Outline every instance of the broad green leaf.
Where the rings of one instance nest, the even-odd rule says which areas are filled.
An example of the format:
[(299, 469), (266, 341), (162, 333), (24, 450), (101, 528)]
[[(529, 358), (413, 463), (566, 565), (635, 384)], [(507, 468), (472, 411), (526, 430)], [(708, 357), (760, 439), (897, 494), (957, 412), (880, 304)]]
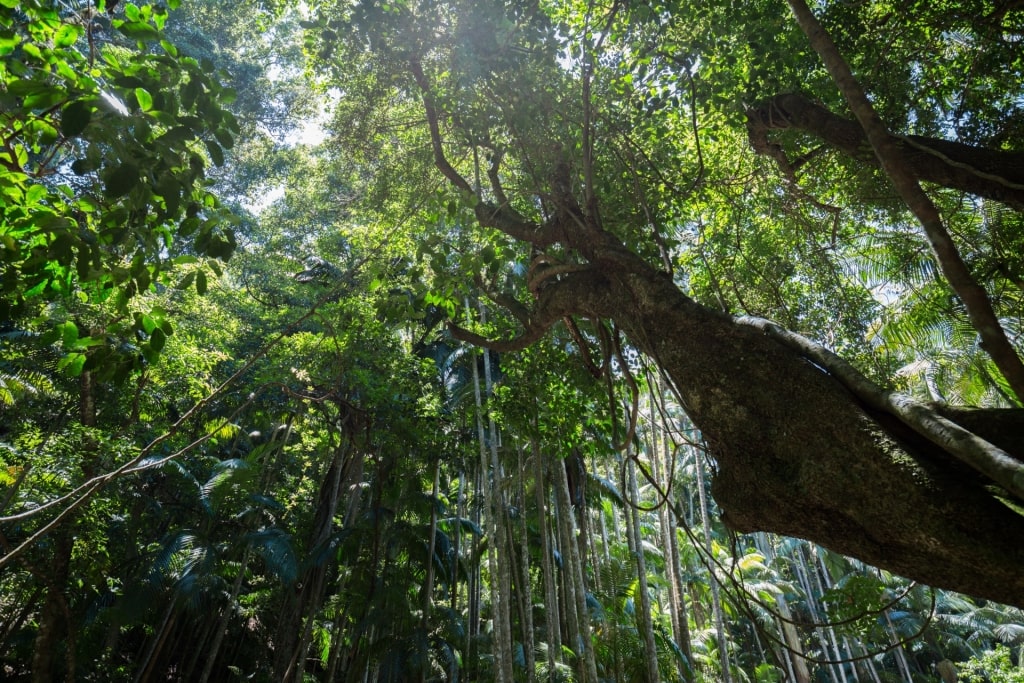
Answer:
[(68, 354), (61, 358), (57, 365), (57, 369), (66, 373), (71, 376), (76, 377), (80, 375), (84, 367), (87, 357), (85, 353), (74, 352)]
[(211, 140), (203, 140), (215, 165), (219, 167), (224, 165), (224, 161), (225, 161), (222, 149), (217, 143)]
[(61, 25), (60, 29), (56, 33), (53, 38), (54, 47), (67, 47), (73, 45), (79, 38), (81, 31), (81, 27), (71, 24), (66, 23)]
[(61, 114), (61, 133), (66, 137), (74, 137), (79, 135), (83, 132), (90, 122), (92, 114), (92, 109), (84, 100), (76, 100), (63, 107)]
[(155, 327), (152, 331), (149, 344), (151, 349), (155, 352), (159, 353), (164, 347), (166, 342), (167, 336), (163, 329), (159, 327)]
[(188, 289), (192, 284), (196, 278), (196, 271), (194, 271), (186, 274), (175, 286), (176, 289), (181, 290)]
[(146, 112), (151, 110), (153, 106), (153, 97), (147, 90), (141, 87), (137, 87), (134, 91), (137, 100), (140, 108), (142, 111)]
[(140, 182), (140, 175), (138, 167), (130, 163), (124, 163), (108, 174), (105, 183), (105, 193), (112, 198), (117, 198), (127, 194)]

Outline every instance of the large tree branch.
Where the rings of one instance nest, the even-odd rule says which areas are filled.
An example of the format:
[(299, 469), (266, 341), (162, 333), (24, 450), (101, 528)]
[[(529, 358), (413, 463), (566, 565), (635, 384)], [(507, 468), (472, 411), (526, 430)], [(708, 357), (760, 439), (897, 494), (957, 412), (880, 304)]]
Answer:
[(753, 326), (812, 361), (837, 378), (856, 396), (874, 410), (890, 413), (918, 434), (998, 484), (1024, 502), (1024, 463), (998, 447), (947, 417), (907, 396), (884, 390), (873, 383), (849, 363), (826, 348), (765, 319), (750, 317), (737, 318), (737, 323)]
[(904, 202), (921, 223), (940, 269), (951, 287), (964, 304), (969, 318), (981, 337), (981, 346), (989, 354), (1019, 400), (1024, 401), (1024, 364), (1006, 335), (996, 315), (986, 292), (974, 279), (961, 257), (934, 204), (923, 190), (901, 151), (831, 38), (803, 0), (788, 0), (798, 23), (825, 64), (833, 80), (845, 97), (886, 173)]
[[(910, 171), (918, 180), (1002, 202), (1015, 209), (1024, 211), (1024, 153), (993, 150), (942, 139), (913, 135), (899, 136), (891, 135), (891, 142), (898, 149)], [(800, 94), (791, 93), (774, 96), (747, 110), (747, 124), (750, 141), (756, 151), (774, 157), (781, 165), (789, 162), (778, 157), (782, 149), (768, 137), (772, 129), (796, 129), (810, 134), (851, 158), (877, 165), (878, 160), (859, 122), (839, 116)]]

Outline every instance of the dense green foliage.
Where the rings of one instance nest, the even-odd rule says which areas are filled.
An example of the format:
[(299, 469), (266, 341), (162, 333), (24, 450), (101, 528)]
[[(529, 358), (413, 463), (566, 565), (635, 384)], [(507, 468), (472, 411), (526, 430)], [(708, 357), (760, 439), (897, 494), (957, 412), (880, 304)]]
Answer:
[[(458, 340), (460, 327), (493, 340), (528, 330), (544, 288), (585, 265), (578, 252), (560, 243), (540, 245), (486, 220), (510, 212), (546, 226), (560, 216), (599, 216), (604, 228), (696, 301), (725, 312), (769, 317), (829, 347), (883, 385), (952, 405), (1013, 408), (1022, 404), (983, 344), (913, 218), (877, 168), (794, 126), (748, 126), (765, 100), (798, 91), (845, 117), (846, 106), (791, 16), (777, 3), (583, 3), (480, 0), (317, 3), (171, 2), (164, 5), (0, 0), (0, 679), (31, 681), (766, 681), (949, 681), (1020, 681), (1024, 618), (1021, 609), (918, 584), (803, 540), (729, 531), (709, 494), (715, 454), (688, 418), (672, 380), (609, 322), (571, 310), (526, 348), (485, 351)], [(815, 8), (892, 130), (1021, 154), (1024, 14), (1015, 3), (935, 3), (835, 2)], [(1015, 205), (938, 184), (927, 187), (1012, 343), (1020, 350), (1024, 227)]]

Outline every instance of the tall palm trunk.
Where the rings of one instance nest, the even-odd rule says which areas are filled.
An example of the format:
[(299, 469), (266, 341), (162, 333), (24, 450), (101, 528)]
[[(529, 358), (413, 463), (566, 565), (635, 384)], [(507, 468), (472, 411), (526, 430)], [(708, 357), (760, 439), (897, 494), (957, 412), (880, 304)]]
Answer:
[(534, 626), (532, 610), (532, 598), (529, 543), (526, 509), (527, 505), (526, 476), (526, 468), (521, 447), (517, 452), (516, 476), (520, 526), (519, 524), (520, 543), (519, 554), (520, 558), (519, 575), (517, 579), (519, 599), (522, 611), (522, 642), (526, 667), (526, 683), (534, 683), (536, 672), (536, 664), (534, 640)]
[(627, 476), (626, 489), (631, 503), (626, 515), (626, 523), (629, 546), (633, 554), (637, 572), (639, 600), (639, 608), (636, 617), (643, 644), (647, 683), (658, 683), (660, 679), (657, 656), (657, 651), (651, 615), (652, 607), (648, 590), (646, 564), (640, 526), (639, 510), (640, 498), (635, 471), (635, 462), (628, 458), (626, 469)]
[(556, 663), (561, 663), (561, 629), (559, 604), (556, 579), (553, 564), (553, 549), (550, 534), (551, 527), (547, 504), (547, 479), (545, 475), (545, 464), (535, 435), (531, 440), (531, 452), (534, 463), (534, 479), (535, 499), (539, 520), (539, 531), (541, 547), (541, 565), (545, 595), (545, 620), (547, 632), (547, 654), (549, 679), (553, 679)]
[(561, 462), (552, 468), (552, 484), (556, 493), (554, 500), (554, 516), (557, 544), (557, 548), (560, 552), (561, 564), (559, 575), (561, 580), (560, 603), (563, 627), (563, 640), (576, 655), (578, 662), (582, 662), (583, 656), (582, 636), (580, 630), (580, 621), (577, 611), (576, 586), (570, 560), (570, 547), (575, 545), (571, 522), (572, 513), (567, 508), (559, 492), (560, 487), (559, 473), (562, 469)]
[[(792, 614), (784, 594), (780, 592), (775, 597), (776, 608), (781, 618), (777, 619), (786, 649), (782, 654), (792, 679), (799, 683), (810, 683), (811, 679), (799, 634), (794, 624)], [(770, 562), (774, 562), (776, 556), (775, 549), (768, 535), (761, 531), (755, 537), (758, 548)]]
[[(675, 643), (683, 654), (686, 663), (680, 665), (679, 672), (683, 681), (690, 683), (694, 677), (692, 665), (693, 660), (690, 640), (689, 619), (686, 610), (676, 525), (682, 520), (676, 520), (674, 501), (659, 506), (658, 514), (663, 546), (666, 552), (666, 567), (669, 583), (669, 609)], [(672, 447), (669, 430), (662, 420), (657, 420), (656, 402), (665, 405), (664, 388), (660, 380), (655, 384), (649, 377), (648, 384), (655, 387), (648, 395), (651, 420), (649, 448), (656, 481), (664, 482), (665, 490), (672, 490), (671, 483), (675, 476), (674, 455), (676, 450)]]
[[(434, 562), (434, 557), (436, 550), (436, 538), (438, 521), (437, 508), (437, 502), (439, 497), (440, 477), (440, 459), (436, 459), (434, 466), (431, 499), (431, 516), (429, 530), (428, 550), (426, 560), (426, 575), (424, 587), (424, 595), (422, 608), (421, 627), (424, 633), (428, 632), (433, 604)], [(420, 683), (424, 683), (429, 669), (429, 663), (425, 662), (421, 668), (419, 674)]]
[[(504, 522), (500, 518), (503, 512), (501, 481), (501, 469), (497, 451), (496, 428), (493, 419), (487, 418), (490, 440), (490, 448), (488, 448), (488, 434), (485, 430), (484, 409), (482, 397), (480, 374), (475, 359), (472, 365), (477, 427), (483, 488), (481, 492), (487, 505), (487, 530), (491, 540), (487, 549), (488, 565), (490, 577), (489, 590), (491, 599), (494, 640), (493, 657), (495, 669), (495, 680), (499, 683), (513, 683), (513, 660), (511, 643), (509, 598), (510, 588), (508, 563), (500, 560), (507, 547)], [(490, 388), (490, 373), (489, 352), (485, 351), (483, 356), (485, 380)], [(468, 300), (466, 300), (467, 316), (471, 316)], [(484, 311), (481, 305), (480, 313), (483, 319)]]
[[(282, 681), (302, 681), (305, 662), (305, 654), (311, 637), (313, 622), (321, 605), (326, 584), (328, 567), (324, 562), (308, 568), (301, 578), (294, 596), (290, 596), (281, 620), (278, 625), (275, 641), (275, 678)], [(330, 465), (319, 490), (313, 525), (306, 544), (310, 551), (326, 542), (334, 528), (334, 518), (338, 511), (342, 487), (351, 480), (352, 460), (360, 460), (348, 435), (343, 431), (338, 445), (334, 450)]]
[(554, 483), (558, 502), (563, 540), (563, 560), (566, 566), (566, 604), (572, 602), (576, 615), (576, 631), (582, 658), (581, 677), (585, 683), (597, 683), (598, 677), (589, 616), (586, 605), (586, 583), (584, 577), (578, 544), (576, 540), (577, 532), (570, 496), (567, 474), (564, 466), (554, 467), (556, 474)]
[[(729, 653), (720, 594), (719, 580), (713, 569), (713, 565), (709, 564), (709, 577), (712, 599), (712, 609), (719, 649), (721, 672), (723, 683), (732, 683), (732, 678)], [(704, 480), (703, 464), (700, 451), (694, 451), (695, 467), (702, 525), (707, 552), (712, 554), (712, 537), (707, 496)]]

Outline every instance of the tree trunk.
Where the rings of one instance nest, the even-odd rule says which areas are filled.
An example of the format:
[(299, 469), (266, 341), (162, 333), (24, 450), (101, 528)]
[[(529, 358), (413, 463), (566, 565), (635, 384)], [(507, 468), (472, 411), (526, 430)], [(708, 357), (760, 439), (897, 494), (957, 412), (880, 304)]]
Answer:
[[(811, 679), (801, 641), (793, 621), (793, 617), (784, 593), (779, 593), (775, 598), (776, 607), (780, 618), (777, 619), (786, 649), (782, 654), (792, 678), (797, 683), (810, 683)], [(775, 562), (775, 550), (770, 539), (767, 534), (761, 533), (757, 535), (758, 545), (770, 562)]]
[[(675, 518), (675, 512), (671, 505), (661, 505), (658, 511), (669, 583), (670, 613), (675, 641), (685, 658), (685, 666), (680, 666), (680, 676), (685, 682), (693, 679), (689, 624), (686, 611), (676, 526), (682, 521)], [(658, 395), (658, 402), (664, 405), (664, 388), (660, 378), (656, 383), (650, 376), (647, 383), (655, 388), (649, 395), (649, 410), (652, 422), (651, 433), (651, 452), (655, 479), (664, 483), (667, 491), (675, 476), (674, 456), (676, 451), (672, 446), (669, 432), (662, 420), (656, 420), (655, 390)], [(661, 438), (657, 438), (660, 424)]]
[(550, 536), (550, 518), (547, 505), (547, 481), (544, 475), (545, 466), (536, 437), (531, 437), (531, 455), (533, 459), (535, 497), (539, 520), (539, 531), (541, 550), (541, 568), (543, 576), (547, 647), (548, 677), (549, 681), (554, 680), (555, 664), (561, 662), (561, 647), (559, 607), (551, 541)]
[(866, 409), (839, 381), (793, 350), (736, 321), (691, 301), (666, 277), (606, 235), (603, 244), (590, 245), (587, 255), (596, 266), (562, 276), (539, 291), (537, 319), (554, 322), (572, 313), (614, 319), (634, 344), (665, 368), (686, 411), (706, 439), (719, 467), (711, 487), (727, 524), (741, 532), (763, 530), (810, 539), (833, 550), (930, 584), (1016, 605), (1024, 605), (1024, 575), (1018, 569), (1024, 561), (1024, 518), (986, 491), (982, 480), (937, 447), (912, 434), (891, 416)]
[(520, 570), (517, 579), (519, 599), (522, 606), (522, 642), (526, 667), (525, 678), (528, 683), (535, 682), (536, 666), (532, 604), (532, 591), (530, 566), (529, 539), (526, 510), (528, 501), (525, 483), (527, 472), (521, 447), (517, 452), (517, 470), (516, 474), (518, 505), (520, 509), (519, 522), (520, 546), (519, 550), (520, 560)]
[[(504, 509), (501, 485), (501, 468), (497, 453), (496, 426), (488, 414), (488, 431), (485, 431), (485, 410), (482, 398), (480, 373), (474, 356), (472, 367), (478, 438), (483, 487), (481, 493), (487, 507), (487, 532), (490, 539), (487, 549), (487, 559), (490, 578), (489, 589), (491, 600), (493, 631), (492, 655), (494, 664), (494, 676), (497, 683), (513, 683), (513, 665), (510, 616), (510, 577), (506, 554), (507, 546), (503, 515)], [(489, 391), (490, 383), (489, 355), (485, 350), (484, 357), (485, 380)], [(466, 300), (467, 316), (471, 316), (468, 300)]]
[(45, 569), (46, 593), (40, 613), (32, 660), (32, 683), (51, 683), (55, 678), (54, 666), (57, 660), (58, 648), (64, 630), (72, 626), (66, 621), (67, 606), (65, 593), (69, 576), (72, 551), (74, 543), (70, 527), (62, 527), (55, 530), (53, 539), (54, 547), (49, 566)]
[[(432, 85), (417, 56), (408, 65), (422, 97), (435, 166), (452, 188), (475, 198), (474, 213), (479, 224), (529, 245), (541, 255), (526, 273), (526, 289), (537, 299), (530, 308), (506, 295), (498, 296), (525, 329), (518, 339), (497, 343), (452, 325), (455, 336), (499, 350), (521, 349), (538, 340), (553, 326), (571, 315), (613, 320), (636, 347), (651, 357), (671, 378), (678, 400), (711, 447), (719, 468), (711, 486), (726, 523), (739, 532), (763, 530), (810, 539), (834, 550), (929, 584), (1024, 607), (1024, 517), (986, 490), (987, 481), (951, 456), (952, 442), (939, 447), (917, 436), (894, 417), (893, 406), (871, 408), (808, 356), (735, 319), (699, 305), (683, 293), (669, 275), (658, 271), (604, 228), (593, 201), (583, 208), (573, 195), (574, 173), (565, 159), (548, 168), (549, 184), (536, 194), (551, 211), (542, 224), (519, 213), (514, 206), (531, 206), (534, 201), (508, 202), (493, 169), (495, 203), (486, 200), (448, 161)], [(1010, 484), (1024, 484), (1024, 464), (1021, 453), (1001, 459), (1011, 461)], [(545, 252), (557, 244), (567, 262), (553, 264)]]
[(586, 683), (597, 683), (598, 679), (589, 612), (586, 603), (587, 584), (584, 577), (577, 536), (577, 531), (570, 497), (567, 473), (564, 466), (558, 466), (553, 484), (556, 488), (556, 495), (559, 505), (559, 512), (564, 518), (562, 528), (564, 574), (566, 578), (566, 603), (574, 603), (581, 661), (580, 672), (580, 680)]

